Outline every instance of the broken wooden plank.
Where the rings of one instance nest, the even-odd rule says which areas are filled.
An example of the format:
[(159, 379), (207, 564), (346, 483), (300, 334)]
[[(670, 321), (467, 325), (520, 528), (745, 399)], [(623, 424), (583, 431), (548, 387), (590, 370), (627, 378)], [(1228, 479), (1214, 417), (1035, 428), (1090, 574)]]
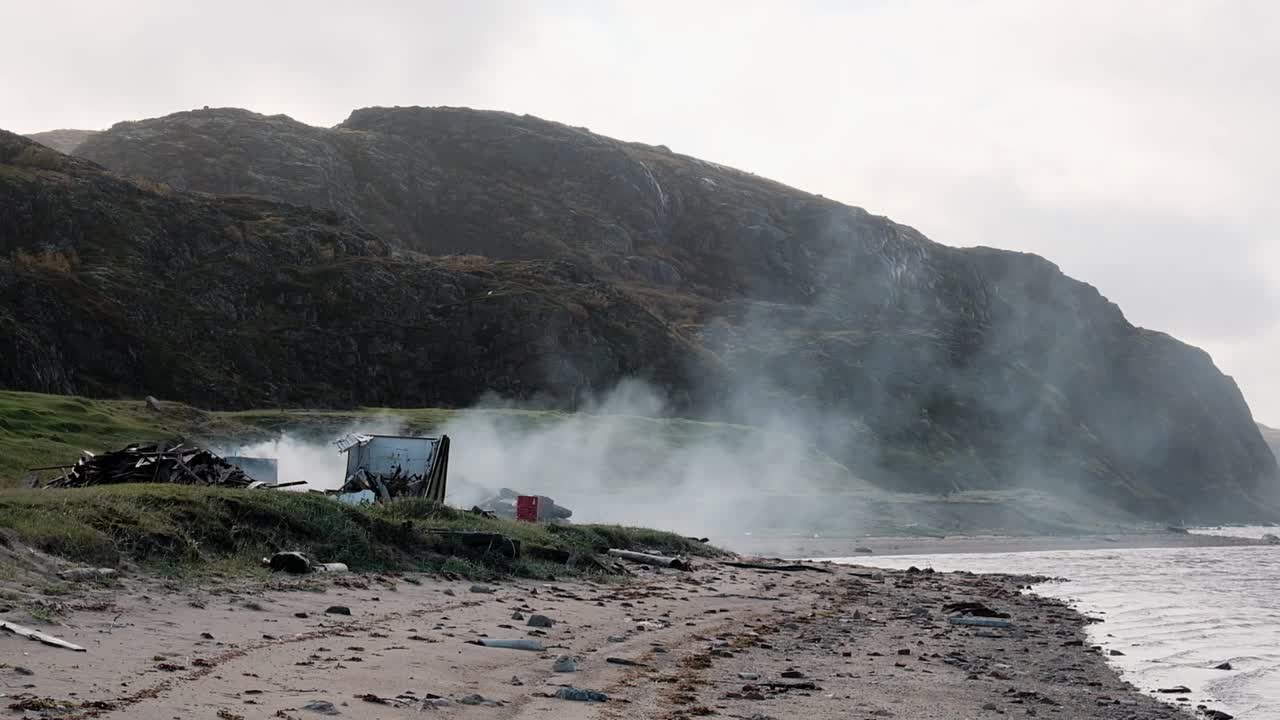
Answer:
[(7, 621), (0, 620), (0, 628), (30, 640), (35, 640), (50, 646), (58, 647), (80, 652), (87, 652), (86, 648), (31, 628)]

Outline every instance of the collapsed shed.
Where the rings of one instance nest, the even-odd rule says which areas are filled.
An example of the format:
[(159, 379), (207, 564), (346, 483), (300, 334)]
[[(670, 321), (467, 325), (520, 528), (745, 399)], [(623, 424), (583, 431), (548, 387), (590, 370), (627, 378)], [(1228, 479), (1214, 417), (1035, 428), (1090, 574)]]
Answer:
[(368, 497), (372, 495), (379, 503), (402, 497), (418, 497), (442, 503), (445, 497), (450, 443), (448, 436), (432, 437), (414, 437), (383, 435), (350, 434), (335, 442), (340, 452), (347, 455), (345, 481), (337, 492), (340, 499), (351, 500), (360, 496)]

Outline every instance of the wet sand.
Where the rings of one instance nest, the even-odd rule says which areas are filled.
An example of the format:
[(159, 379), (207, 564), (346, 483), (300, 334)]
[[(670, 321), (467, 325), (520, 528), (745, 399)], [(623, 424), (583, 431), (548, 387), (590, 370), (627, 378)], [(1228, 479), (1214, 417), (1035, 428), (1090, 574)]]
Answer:
[(993, 553), (1144, 548), (1210, 547), (1266, 545), (1262, 540), (1201, 534), (1165, 532), (1067, 536), (1030, 536), (962, 535), (942, 537), (906, 536), (819, 538), (796, 536), (741, 536), (712, 539), (719, 545), (741, 553), (792, 558), (846, 558), (861, 555), (917, 555), (967, 553)]
[[(955, 718), (1018, 717), (1172, 719), (1183, 715), (1121, 682), (1098, 650), (1085, 646), (1084, 618), (1061, 604), (1018, 592), (1027, 579), (961, 574), (907, 573), (821, 563), (818, 570), (788, 572), (735, 568), (704, 561), (692, 573), (641, 568), (629, 583), (549, 583), (521, 581), (495, 585), (492, 593), (471, 592), (471, 582), (420, 576), (343, 576), (283, 581), (254, 586), (231, 582), (196, 589), (136, 579), (64, 599), (60, 624), (40, 628), (88, 649), (80, 654), (0, 633), (0, 659), (12, 667), (0, 668), (1, 708), (0, 717), (207, 718), (322, 718), (308, 703), (331, 703), (339, 718), (410, 718), (432, 713), (467, 718), (851, 718)], [(949, 625), (943, 604), (976, 601), (1010, 615), (1010, 630)], [(468, 644), (482, 638), (539, 639), (546, 652), (497, 649)], [(607, 693), (607, 703), (579, 702), (551, 697), (565, 685)], [(556, 625), (541, 630), (512, 615), (552, 617)], [(575, 658), (576, 672), (553, 672), (554, 661), (563, 654)], [(11, 608), (0, 617), (28, 622), (20, 608)], [(351, 616), (325, 613), (335, 604), (350, 608)]]

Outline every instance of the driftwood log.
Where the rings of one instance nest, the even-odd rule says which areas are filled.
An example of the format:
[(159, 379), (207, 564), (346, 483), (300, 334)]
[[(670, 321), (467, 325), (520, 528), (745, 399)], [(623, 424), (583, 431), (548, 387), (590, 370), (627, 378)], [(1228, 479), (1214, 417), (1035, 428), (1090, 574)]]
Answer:
[(609, 549), (608, 554), (628, 561), (661, 567), (687, 571), (692, 569), (690, 563), (682, 558), (648, 554), (618, 549)]

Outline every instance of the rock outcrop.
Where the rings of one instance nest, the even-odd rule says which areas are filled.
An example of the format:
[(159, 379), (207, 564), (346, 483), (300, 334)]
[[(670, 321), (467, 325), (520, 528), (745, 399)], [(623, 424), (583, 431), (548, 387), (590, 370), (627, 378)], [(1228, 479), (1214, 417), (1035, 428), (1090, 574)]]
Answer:
[[(331, 130), (235, 109), (202, 110), (116, 126), (83, 142), (76, 154), (156, 185), (150, 196), (225, 215), (229, 208), (253, 208), (258, 242), (283, 244), (239, 259), (232, 246), (206, 243), (199, 268), (235, 289), (205, 292), (232, 339), (278, 332), (274, 355), (228, 363), (210, 346), (199, 367), (220, 368), (197, 387), (173, 387), (173, 397), (216, 405), (292, 402), (462, 403), (484, 390), (572, 405), (583, 365), (594, 387), (638, 372), (708, 415), (791, 423), (864, 476), (887, 487), (931, 492), (1029, 487), (1110, 503), (1151, 518), (1218, 519), (1274, 511), (1278, 470), (1238, 389), (1204, 353), (1163, 334), (1131, 326), (1114, 304), (1038, 256), (983, 248), (957, 249), (935, 243), (907, 226), (745, 173), (647, 145), (621, 142), (535, 117), (453, 108), (367, 108)], [(606, 319), (590, 304), (552, 314), (547, 326), (522, 301), (494, 302), (456, 316), (440, 310), (482, 291), (506, 296), (528, 286), (541, 303), (589, 294), (607, 305)], [(49, 383), (66, 364), (47, 360), (47, 369), (5, 383), (122, 392), (139, 368), (85, 370), (74, 382)], [(320, 222), (342, 240), (329, 269), (298, 272), (291, 255)], [(90, 286), (95, 308), (148, 303), (138, 288), (96, 287), (93, 275), (75, 281)], [(535, 343), (545, 359), (532, 365), (507, 364), (487, 357), (517, 343)], [(167, 261), (166, 231), (122, 232), (116, 247), (152, 242)], [(483, 338), (483, 372), (460, 366), (471, 355), (451, 344)], [(344, 336), (362, 313), (413, 321), (368, 325), (359, 340)], [(81, 346), (71, 336), (39, 338), (39, 352), (66, 354)], [(418, 371), (425, 362), (450, 369), (450, 391), (437, 388)], [(325, 214), (243, 198), (197, 198), (184, 192), (254, 196), (329, 212)], [(261, 291), (273, 301), (241, 319), (238, 302)], [(342, 349), (323, 360), (311, 356), (322, 334)], [(571, 348), (573, 370), (560, 373), (553, 358), (557, 347)], [(259, 284), (247, 289), (231, 266), (243, 261)], [(340, 373), (351, 373), (348, 392), (332, 393)], [(314, 328), (340, 315), (341, 333)], [(138, 325), (139, 344), (157, 341)]]

